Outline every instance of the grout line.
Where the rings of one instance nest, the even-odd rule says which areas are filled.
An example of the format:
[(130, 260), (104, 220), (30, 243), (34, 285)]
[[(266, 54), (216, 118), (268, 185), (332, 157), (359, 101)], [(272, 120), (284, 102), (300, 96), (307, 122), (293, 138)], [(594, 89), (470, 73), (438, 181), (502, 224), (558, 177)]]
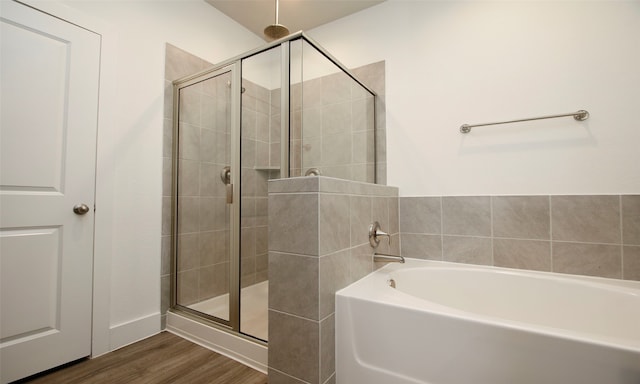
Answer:
[(554, 272), (554, 268), (553, 245), (553, 231), (552, 208), (552, 196), (548, 195), (549, 217), (549, 236), (550, 242), (549, 246), (550, 272)]
[(620, 251), (621, 273), (621, 279), (625, 279), (624, 258), (624, 243), (623, 234), (624, 230), (623, 223), (623, 214), (622, 195), (618, 195), (619, 201), (619, 209), (620, 231), (620, 243), (621, 247)]
[(443, 197), (441, 196), (439, 197), (440, 207), (440, 224), (441, 222), (440, 229), (440, 235), (441, 251), (440, 260), (444, 261), (444, 222), (443, 201)]
[(302, 383), (308, 383), (297, 377), (291, 375), (278, 369), (274, 368), (269, 366), (268, 369), (270, 369), (279, 373), (285, 376), (293, 379)]
[(490, 226), (491, 248), (491, 265), (495, 267), (495, 263), (494, 236), (494, 196), (490, 196), (489, 198), (490, 208)]
[(286, 312), (272, 308), (273, 307), (268, 307), (268, 311), (272, 311), (280, 314), (289, 316), (294, 317), (298, 319), (308, 321), (319, 324), (321, 320), (316, 320), (308, 318), (298, 315), (287, 312)]

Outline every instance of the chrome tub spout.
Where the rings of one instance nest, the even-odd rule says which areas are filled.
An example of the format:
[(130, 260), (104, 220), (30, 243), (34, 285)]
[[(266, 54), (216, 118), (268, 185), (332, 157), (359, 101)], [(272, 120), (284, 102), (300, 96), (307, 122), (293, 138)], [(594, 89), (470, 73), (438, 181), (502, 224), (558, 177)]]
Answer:
[(381, 253), (374, 253), (374, 262), (392, 262), (405, 263), (405, 261), (404, 257), (396, 255), (385, 254)]

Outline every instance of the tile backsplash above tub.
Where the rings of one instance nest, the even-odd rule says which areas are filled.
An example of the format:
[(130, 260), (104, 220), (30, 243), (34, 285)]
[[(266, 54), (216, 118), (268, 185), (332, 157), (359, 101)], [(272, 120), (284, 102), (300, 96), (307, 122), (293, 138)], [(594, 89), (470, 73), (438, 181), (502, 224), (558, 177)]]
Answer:
[(487, 265), (633, 280), (640, 280), (640, 195), (554, 195), (550, 196), (493, 196), (433, 197), (400, 197), (399, 202), (401, 252), (404, 257), (409, 257)]

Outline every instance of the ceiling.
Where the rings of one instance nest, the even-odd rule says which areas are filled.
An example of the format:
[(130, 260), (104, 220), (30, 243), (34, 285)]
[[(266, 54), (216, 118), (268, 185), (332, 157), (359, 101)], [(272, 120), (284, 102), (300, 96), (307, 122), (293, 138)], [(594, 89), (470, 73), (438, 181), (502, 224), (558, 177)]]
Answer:
[[(385, 0), (279, 0), (279, 23), (287, 27), (291, 33), (301, 30), (306, 31), (316, 27), (336, 20), (351, 14), (383, 2)], [(275, 0), (204, 0), (208, 3), (257, 35), (264, 38), (263, 31), (269, 25), (275, 23)]]

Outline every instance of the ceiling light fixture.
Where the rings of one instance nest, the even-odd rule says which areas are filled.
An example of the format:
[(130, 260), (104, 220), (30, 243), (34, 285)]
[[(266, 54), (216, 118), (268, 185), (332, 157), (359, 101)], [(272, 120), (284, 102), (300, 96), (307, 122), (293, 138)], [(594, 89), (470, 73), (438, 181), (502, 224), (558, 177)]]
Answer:
[(278, 20), (279, 14), (279, 0), (275, 0), (275, 23), (268, 26), (264, 29), (264, 33), (265, 37), (268, 41), (272, 41), (286, 36), (290, 33), (287, 27), (283, 25), (279, 24)]

